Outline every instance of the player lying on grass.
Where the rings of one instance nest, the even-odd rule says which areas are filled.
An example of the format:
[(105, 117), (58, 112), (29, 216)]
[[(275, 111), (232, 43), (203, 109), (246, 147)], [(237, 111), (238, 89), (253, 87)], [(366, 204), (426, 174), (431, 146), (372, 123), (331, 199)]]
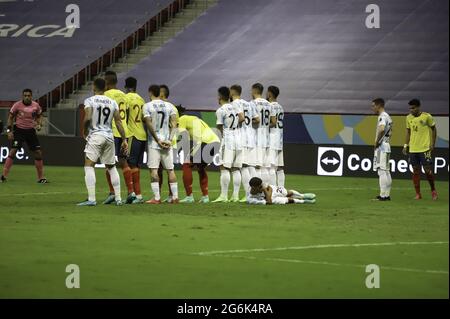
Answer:
[(256, 177), (252, 177), (249, 183), (250, 185), (250, 195), (247, 200), (247, 204), (262, 205), (267, 205), (276, 204), (280, 205), (289, 204), (311, 204), (315, 203), (316, 195), (311, 193), (302, 194), (297, 191), (293, 190), (288, 190), (283, 187), (275, 186), (263, 183), (262, 179)]

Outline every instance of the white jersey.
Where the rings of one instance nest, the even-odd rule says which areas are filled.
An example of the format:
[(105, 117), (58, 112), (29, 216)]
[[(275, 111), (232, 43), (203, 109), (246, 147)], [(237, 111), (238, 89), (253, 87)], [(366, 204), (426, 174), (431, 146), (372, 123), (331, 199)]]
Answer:
[(384, 130), (382, 139), (380, 141), (380, 151), (389, 153), (391, 152), (390, 145), (390, 138), (392, 134), (392, 129), (393, 123), (391, 118), (386, 112), (382, 112), (378, 117), (377, 125), (376, 129), (375, 140), (376, 142), (379, 126), (384, 125)]
[(276, 119), (276, 126), (271, 128), (270, 129), (270, 148), (276, 150), (283, 150), (283, 129), (284, 111), (282, 106), (277, 102), (272, 102), (274, 103), (270, 103), (272, 108), (271, 109), (271, 117), (275, 117)]
[(250, 102), (254, 104), (260, 119), (257, 129), (256, 146), (262, 148), (267, 148), (270, 146), (269, 143), (270, 116), (271, 112), (271, 107), (270, 103), (266, 100), (262, 98), (258, 98)]
[(239, 127), (239, 115), (242, 111), (235, 105), (227, 103), (223, 105), (216, 111), (217, 125), (223, 125), (223, 130), (222, 145), (229, 149), (238, 150), (242, 149), (242, 145)]
[(253, 127), (252, 122), (253, 119), (258, 117), (258, 115), (255, 104), (246, 101), (242, 99), (238, 99), (233, 101), (233, 105), (236, 105), (240, 109), (244, 116), (245, 120), (242, 124), (242, 126), (240, 129), (241, 132), (242, 146), (249, 148), (254, 148), (256, 145), (256, 131)]
[[(143, 114), (144, 118), (151, 117), (153, 127), (158, 138), (162, 141), (170, 141), (170, 120), (171, 116), (175, 115), (173, 108), (167, 103), (161, 100), (154, 100), (143, 105)], [(161, 148), (151, 135), (152, 134), (148, 134), (149, 147), (153, 149), (161, 149)]]
[(119, 110), (117, 103), (112, 99), (106, 96), (102, 95), (96, 95), (88, 98), (84, 101), (85, 109), (92, 108), (92, 113), (91, 122), (89, 130), (89, 137), (96, 134), (102, 135), (113, 142), (114, 138), (112, 128), (112, 124), (114, 116), (114, 112)]

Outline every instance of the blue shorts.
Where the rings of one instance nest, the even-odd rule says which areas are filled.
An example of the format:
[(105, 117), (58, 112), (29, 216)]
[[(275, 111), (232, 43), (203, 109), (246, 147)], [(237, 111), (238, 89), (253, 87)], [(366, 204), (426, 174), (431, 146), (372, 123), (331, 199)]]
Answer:
[(115, 150), (115, 154), (120, 160), (120, 158), (125, 159), (127, 158), (127, 154), (124, 154), (121, 150), (122, 138), (118, 137), (114, 137)]
[(129, 153), (128, 158), (127, 160), (130, 165), (137, 167), (141, 166), (143, 163), (143, 159), (144, 153), (146, 150), (147, 145), (147, 141), (141, 141), (134, 137), (130, 137), (128, 140)]
[(410, 164), (414, 167), (427, 166), (432, 166), (433, 164), (433, 160), (432, 158), (431, 151), (427, 151), (427, 152), (414, 153), (410, 153), (409, 156), (409, 160)]

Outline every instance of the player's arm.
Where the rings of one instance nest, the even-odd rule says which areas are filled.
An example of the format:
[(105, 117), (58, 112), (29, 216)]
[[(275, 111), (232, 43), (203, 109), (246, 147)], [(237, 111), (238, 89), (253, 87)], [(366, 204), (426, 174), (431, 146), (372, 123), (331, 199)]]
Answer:
[(238, 117), (239, 125), (240, 127), (244, 121), (245, 123), (245, 117), (243, 112), (241, 111), (242, 112), (238, 113)]
[(266, 203), (267, 205), (271, 205), (272, 203), (272, 191), (271, 187), (266, 187), (268, 188), (263, 188), (263, 190), (265, 197)]
[(272, 116), (270, 118), (270, 123), (269, 127), (271, 128), (275, 128), (277, 125), (277, 119), (276, 115)]
[(385, 125), (383, 124), (382, 124), (378, 126), (376, 139), (375, 144), (375, 148), (378, 148), (380, 145), (381, 139), (383, 138), (384, 134)]
[(223, 119), (223, 115), (221, 111), (221, 109), (220, 109), (216, 111), (216, 119), (217, 117), (216, 123), (216, 127), (217, 129), (220, 133), (223, 138), (223, 125), (224, 127)]
[(406, 131), (405, 143), (403, 149), (403, 151), (402, 151), (404, 155), (407, 155), (408, 154), (408, 150), (410, 139), (411, 132), (410, 128), (407, 128)]
[(170, 135), (169, 142), (172, 141), (173, 141), (174, 137), (177, 133), (178, 129), (178, 119), (176, 114), (174, 113), (170, 116), (169, 129)]
[(89, 129), (91, 125), (92, 117), (92, 109), (91, 107), (87, 107), (86, 109), (85, 107), (85, 112), (83, 122), (83, 137), (85, 140), (89, 133)]
[(128, 146), (125, 132), (124, 128), (122, 124), (122, 120), (120, 116), (120, 113), (118, 109), (116, 109), (113, 114), (114, 119), (116, 126), (117, 129), (121, 137), (122, 141), (121, 148), (123, 153), (127, 153), (128, 151)]
[(12, 112), (10, 112), (8, 116), (7, 123), (7, 130), (8, 140), (12, 141), (14, 139), (13, 130), (12, 131), (16, 115)]
[(167, 148), (167, 144), (161, 142), (157, 135), (152, 122), (151, 116), (145, 116), (144, 118), (147, 129), (152, 137), (157, 143), (160, 147), (164, 149)]

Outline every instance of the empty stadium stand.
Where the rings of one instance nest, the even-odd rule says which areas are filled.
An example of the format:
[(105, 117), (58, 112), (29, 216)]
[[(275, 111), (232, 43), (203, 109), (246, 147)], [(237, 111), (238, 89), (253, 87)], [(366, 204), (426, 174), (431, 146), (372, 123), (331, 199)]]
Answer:
[(403, 114), (408, 111), (407, 101), (413, 97), (421, 98), (428, 111), (434, 114), (448, 114), (449, 97), (448, 88), (448, 0), (380, 0), (376, 2), (380, 8), (381, 28), (369, 29), (365, 26), (367, 1), (357, 0), (253, 0), (249, 1), (231, 0), (220, 0), (217, 6), (209, 10), (187, 29), (121, 77), (134, 76), (140, 80), (140, 93), (147, 97), (146, 89), (150, 83), (166, 83), (171, 87), (175, 101), (193, 109), (212, 110), (217, 108), (216, 91), (219, 86), (239, 83), (246, 88), (245, 98), (249, 98), (249, 86), (257, 80), (265, 85), (274, 84), (281, 88), (281, 100), (288, 112), (370, 114), (370, 101), (377, 96), (387, 99), (389, 111), (394, 114)]

